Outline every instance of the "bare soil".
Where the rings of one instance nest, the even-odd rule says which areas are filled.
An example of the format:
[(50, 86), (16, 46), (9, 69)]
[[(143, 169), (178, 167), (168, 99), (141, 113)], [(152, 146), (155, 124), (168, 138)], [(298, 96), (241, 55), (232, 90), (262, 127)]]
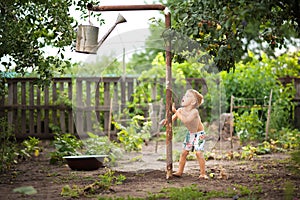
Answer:
[[(299, 168), (295, 172), (295, 167), (291, 161), (289, 154), (270, 154), (256, 157), (252, 160), (247, 161), (243, 160), (208, 160), (206, 163), (206, 170), (208, 175), (214, 173), (215, 177), (211, 177), (207, 180), (198, 180), (199, 168), (195, 159), (187, 162), (184, 174), (181, 178), (172, 178), (167, 181), (165, 169), (166, 163), (162, 161), (165, 153), (165, 144), (160, 142), (155, 152), (155, 142), (151, 142), (146, 146), (144, 146), (142, 152), (136, 153), (126, 153), (118, 162), (118, 166), (109, 168), (117, 175), (121, 174), (127, 177), (123, 184), (112, 186), (110, 190), (102, 191), (97, 191), (93, 194), (85, 195), (81, 195), (78, 199), (96, 199), (100, 197), (137, 197), (143, 199), (147, 198), (151, 194), (158, 194), (165, 188), (181, 188), (195, 185), (202, 192), (236, 190), (237, 192), (236, 196), (227, 199), (237, 198), (256, 199), (288, 199), (287, 196), (294, 200), (300, 199), (300, 181)], [(53, 165), (49, 164), (49, 152), (51, 148), (48, 143), (45, 143), (44, 151), (37, 157), (21, 162), (5, 174), (1, 174), (0, 181), (0, 199), (22, 200), (33, 199), (52, 199), (50, 200), (73, 199), (70, 197), (63, 197), (61, 194), (62, 188), (67, 185), (83, 188), (92, 183), (98, 178), (98, 176), (107, 172), (108, 168), (102, 168), (92, 171), (76, 171), (72, 170), (66, 165)], [(27, 195), (13, 192), (13, 189), (22, 186), (32, 186), (37, 190), (37, 194)], [(219, 179), (220, 165), (225, 169), (229, 179)], [(238, 188), (242, 186), (252, 191), (251, 195), (242, 193)], [(173, 167), (175, 171), (178, 166), (178, 162), (174, 162)], [(174, 144), (174, 149), (180, 149), (180, 144)], [(217, 199), (225, 199), (227, 198), (214, 198)]]

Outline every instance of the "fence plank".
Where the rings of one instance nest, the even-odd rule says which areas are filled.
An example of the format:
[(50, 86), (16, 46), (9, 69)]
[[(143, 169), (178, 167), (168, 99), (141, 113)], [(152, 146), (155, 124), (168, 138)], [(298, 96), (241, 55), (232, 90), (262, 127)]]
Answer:
[[(18, 87), (17, 82), (13, 82), (13, 105), (18, 105)], [(13, 123), (15, 127), (15, 130), (19, 130), (20, 128), (20, 123), (18, 119), (18, 109), (13, 109)]]
[[(104, 106), (105, 106), (109, 107), (110, 105), (110, 99), (111, 101), (110, 94), (110, 83), (108, 82), (104, 82)], [(109, 121), (109, 111), (105, 111), (104, 114), (104, 130), (105, 132), (109, 130), (108, 126), (110, 126)]]
[(77, 78), (76, 85), (76, 122), (75, 122), (77, 133), (79, 136), (83, 136), (84, 131), (83, 128), (83, 113), (82, 109), (81, 109), (83, 105), (82, 98), (82, 80), (78, 79)]
[[(53, 102), (51, 103), (55, 104), (57, 100), (57, 83), (54, 79), (52, 87), (52, 100)], [(53, 125), (56, 126), (58, 125), (57, 118), (57, 109), (55, 108), (53, 109), (52, 110), (52, 117)]]
[(41, 94), (40, 87), (36, 87), (36, 91), (37, 93), (36, 95), (37, 99), (36, 104), (38, 107), (36, 111), (37, 115), (37, 129), (36, 131), (39, 135), (41, 132), (41, 111), (40, 107), (41, 99)]
[[(13, 86), (12, 82), (8, 82), (8, 106), (12, 106), (13, 104), (13, 95), (14, 89), (13, 91)], [(14, 120), (13, 112), (12, 110), (8, 110), (8, 124), (13, 124), (13, 118)]]
[[(62, 109), (60, 111), (60, 128), (63, 133), (67, 132), (66, 131), (66, 126), (65, 115), (65, 111), (66, 110)], [(60, 92), (59, 91), (60, 96), (65, 96), (64, 89), (64, 82), (60, 82), (59, 85), (60, 86), (59, 90)], [(65, 104), (63, 103), (62, 103), (63, 105)]]
[(125, 77), (122, 77), (121, 80), (121, 112), (125, 109), (126, 103), (126, 88)]
[[(96, 108), (100, 107), (100, 81), (98, 81), (97, 83), (96, 81), (96, 85), (95, 88), (96, 86), (95, 97), (95, 106)], [(101, 119), (100, 111), (98, 110), (96, 110), (96, 119), (98, 123), (99, 126), (101, 126), (101, 124), (100, 117)]]
[[(26, 129), (27, 122), (26, 111), (27, 110), (23, 109), (21, 111), (21, 127), (22, 133), (24, 133)], [(22, 105), (26, 105), (26, 83), (27, 82), (23, 81), (21, 83), (21, 103)]]
[[(49, 133), (50, 122), (49, 121), (49, 110), (50, 109), (46, 108), (44, 110), (44, 131), (45, 135), (48, 135)], [(46, 87), (44, 89), (44, 103), (46, 107), (49, 106), (49, 89), (50, 88)]]
[[(31, 134), (35, 134), (34, 127), (35, 120), (34, 119), (34, 111), (35, 110), (31, 109), (29, 111), (29, 133)], [(34, 86), (33, 82), (30, 82), (29, 85), (29, 106), (34, 106)]]
[[(74, 132), (74, 122), (73, 117), (72, 108), (68, 108), (68, 127), (69, 133), (73, 134)], [(71, 103), (72, 101), (73, 90), (72, 85), (72, 81), (69, 81), (68, 84), (68, 98)]]
[[(91, 83), (90, 81), (86, 81), (86, 99), (85, 103), (87, 104), (84, 104), (88, 107), (92, 106), (91, 105)], [(88, 110), (85, 112), (86, 122), (86, 130), (89, 132), (93, 131), (92, 130), (92, 117), (91, 112), (92, 111)]]

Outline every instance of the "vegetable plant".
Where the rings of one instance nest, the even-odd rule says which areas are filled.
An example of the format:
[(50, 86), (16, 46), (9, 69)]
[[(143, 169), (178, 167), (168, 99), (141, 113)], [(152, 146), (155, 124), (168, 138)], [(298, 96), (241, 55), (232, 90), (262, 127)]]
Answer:
[(109, 163), (110, 165), (114, 165), (117, 159), (121, 157), (122, 155), (122, 151), (118, 144), (116, 142), (112, 141), (109, 140), (107, 136), (99, 136), (90, 132), (88, 132), (89, 138), (86, 139), (82, 141), (83, 143), (83, 153), (86, 155), (108, 155)]
[(135, 115), (132, 119), (128, 126), (126, 127), (116, 122), (113, 122), (115, 126), (119, 131), (117, 134), (118, 138), (118, 139), (123, 146), (125, 150), (129, 152), (132, 151), (140, 151), (145, 140), (150, 138), (151, 121), (145, 121), (144, 117), (139, 115)]
[(13, 164), (17, 163), (18, 149), (16, 143), (16, 139), (13, 133), (14, 129), (12, 125), (8, 124), (7, 119), (5, 118), (0, 118), (0, 128), (1, 132), (0, 137), (0, 172), (3, 172), (9, 169), (10, 169)]
[(62, 135), (56, 134), (53, 142), (54, 142), (55, 151), (50, 153), (50, 163), (53, 164), (59, 163), (63, 162), (63, 157), (65, 156), (69, 156), (78, 155), (81, 153), (77, 150), (82, 147), (82, 141), (77, 139), (75, 136), (69, 133), (65, 133), (67, 134), (60, 134)]

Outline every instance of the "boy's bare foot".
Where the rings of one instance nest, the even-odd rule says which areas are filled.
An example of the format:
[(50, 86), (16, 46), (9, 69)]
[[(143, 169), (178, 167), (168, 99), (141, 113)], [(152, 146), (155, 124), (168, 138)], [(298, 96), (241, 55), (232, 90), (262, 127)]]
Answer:
[(201, 175), (200, 174), (199, 179), (208, 179), (208, 176), (204, 174), (205, 175)]
[(176, 177), (181, 177), (183, 175), (181, 173), (178, 172), (171, 174)]

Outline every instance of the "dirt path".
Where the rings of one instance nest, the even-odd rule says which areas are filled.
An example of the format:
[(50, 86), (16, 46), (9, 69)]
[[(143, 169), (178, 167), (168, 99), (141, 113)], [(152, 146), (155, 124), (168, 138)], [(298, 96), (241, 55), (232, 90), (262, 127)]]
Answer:
[[(208, 180), (198, 180), (199, 170), (196, 160), (188, 161), (182, 178), (174, 178), (170, 180), (165, 180), (165, 161), (158, 161), (164, 154), (164, 144), (159, 144), (157, 153), (155, 153), (155, 143), (151, 142), (148, 146), (144, 147), (142, 152), (126, 154), (118, 161), (118, 166), (110, 168), (118, 175), (121, 174), (127, 177), (125, 182), (120, 185), (114, 186), (109, 190), (100, 194), (96, 191), (94, 195), (86, 196), (81, 195), (79, 199), (96, 199), (100, 196), (113, 197), (137, 197), (144, 198), (150, 194), (156, 194), (161, 192), (163, 188), (181, 188), (193, 185), (201, 192), (236, 190), (239, 197), (249, 197), (253, 193), (261, 199), (283, 199), (287, 194), (287, 185), (292, 186), (292, 199), (300, 199), (300, 175), (292, 171), (292, 165), (287, 154), (274, 154), (257, 157), (252, 161), (248, 161), (234, 160), (230, 161), (218, 160), (208, 160), (206, 163), (208, 174), (213, 173), (218, 176), (221, 164), (229, 176), (228, 179), (219, 179), (215, 177)], [(48, 155), (45, 150), (40, 156), (29, 161), (22, 162), (9, 172), (1, 175), (0, 182), (0, 199), (9, 199), (13, 200), (18, 199), (49, 199), (53, 200), (68, 199), (72, 199), (69, 197), (61, 197), (62, 188), (67, 185), (80, 187), (84, 187), (94, 182), (98, 176), (105, 173), (108, 169), (103, 168), (93, 171), (73, 171), (66, 165), (62, 166), (50, 165)], [(22, 186), (33, 186), (38, 192), (30, 196), (13, 192), (13, 189)], [(174, 162), (174, 169), (177, 169), (178, 162)], [(249, 191), (246, 194), (240, 191)], [(179, 145), (175, 145), (175, 150)]]

